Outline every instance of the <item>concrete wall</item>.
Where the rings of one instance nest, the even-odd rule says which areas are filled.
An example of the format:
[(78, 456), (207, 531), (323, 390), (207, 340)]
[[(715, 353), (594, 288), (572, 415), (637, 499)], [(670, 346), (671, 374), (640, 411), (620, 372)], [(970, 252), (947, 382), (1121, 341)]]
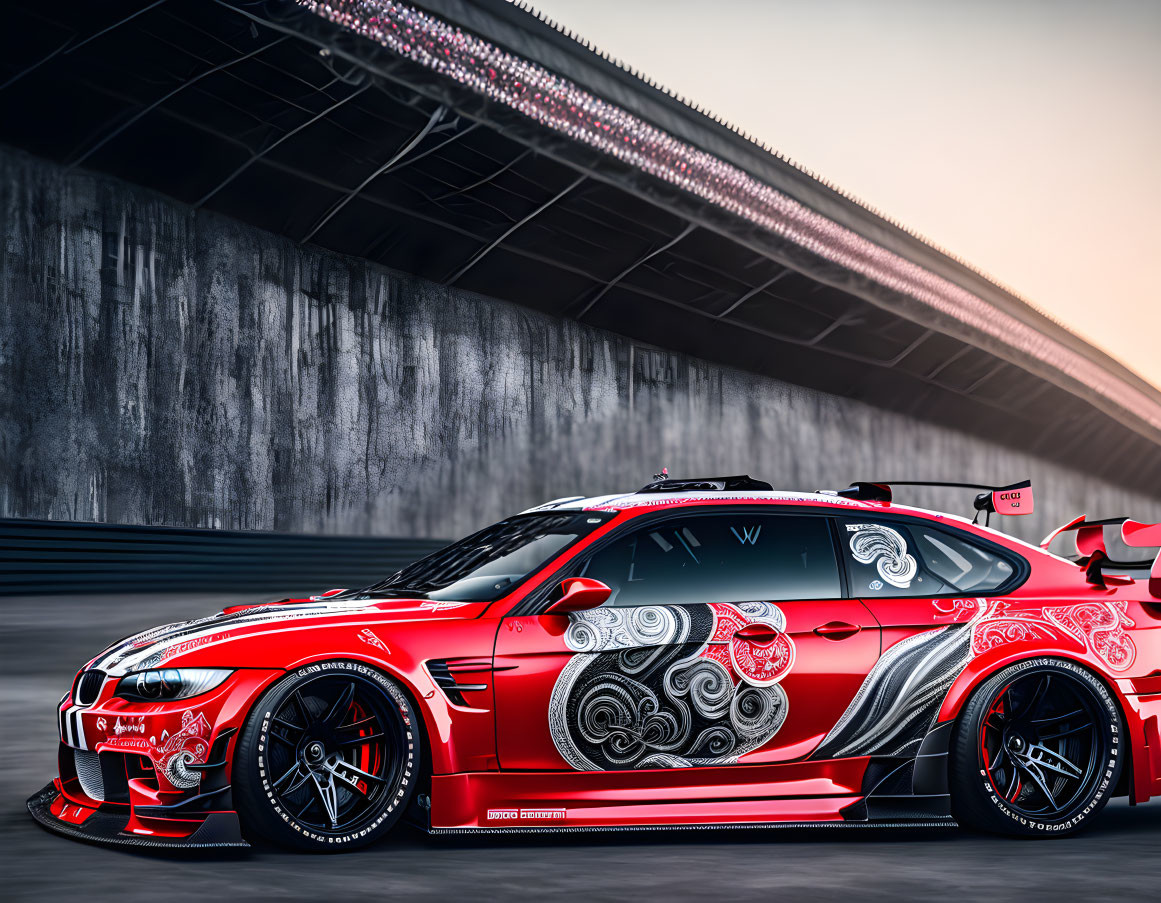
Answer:
[[(861, 404), (635, 344), (621, 337), (431, 283), (277, 237), (105, 177), (73, 172), (0, 148), (3, 245), (0, 261), (0, 516), (256, 529), (450, 537), (549, 497), (638, 487), (664, 464), (675, 474), (750, 472), (787, 488), (839, 487), (856, 478), (1035, 479), (1038, 516), (1011, 526), (1032, 537), (1076, 513), (1161, 518), (1161, 486), (1147, 499), (972, 436), (917, 422)], [(968, 498), (918, 490), (907, 500), (968, 510)]]

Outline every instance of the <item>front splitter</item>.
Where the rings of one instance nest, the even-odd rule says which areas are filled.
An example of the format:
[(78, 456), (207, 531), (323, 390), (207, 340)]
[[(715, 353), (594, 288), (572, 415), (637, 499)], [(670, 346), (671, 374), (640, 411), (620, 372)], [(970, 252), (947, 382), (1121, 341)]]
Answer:
[(39, 824), (50, 831), (75, 840), (108, 846), (123, 846), (139, 848), (180, 849), (245, 848), (250, 845), (242, 838), (237, 814), (231, 813), (211, 813), (191, 835), (181, 838), (139, 835), (126, 831), (129, 819), (128, 811), (103, 811), (97, 808), (81, 823), (68, 822), (52, 812), (52, 806), (62, 795), (54, 783), (50, 783), (27, 800), (28, 811)]

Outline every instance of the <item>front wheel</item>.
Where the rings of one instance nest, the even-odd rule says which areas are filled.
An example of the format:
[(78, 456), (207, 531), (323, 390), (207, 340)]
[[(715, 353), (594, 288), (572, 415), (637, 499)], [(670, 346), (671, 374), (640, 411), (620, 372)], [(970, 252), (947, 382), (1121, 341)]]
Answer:
[(953, 740), (951, 770), (953, 811), (961, 824), (992, 832), (1023, 836), (1065, 835), (1079, 830), (1103, 809), (1116, 785), (1122, 764), (1122, 725), (1117, 703), (1103, 683), (1087, 669), (1065, 660), (1042, 658), (1017, 663), (992, 676), (977, 689), (961, 713)]
[(361, 663), (340, 661), (307, 666), (290, 673), (266, 691), (248, 717), (236, 749), (233, 767), (235, 801), (243, 825), (278, 843), (300, 849), (319, 851), (349, 850), (368, 844), (385, 834), (401, 817), (416, 787), (420, 757), (418, 721), (406, 694), (392, 679)]

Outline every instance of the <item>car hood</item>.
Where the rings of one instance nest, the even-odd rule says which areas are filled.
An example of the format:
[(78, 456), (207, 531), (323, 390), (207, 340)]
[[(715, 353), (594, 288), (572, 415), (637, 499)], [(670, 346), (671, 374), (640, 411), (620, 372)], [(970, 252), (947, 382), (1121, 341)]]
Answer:
[(345, 599), (313, 597), (309, 599), (291, 599), (280, 602), (229, 607), (211, 616), (160, 626), (121, 640), (107, 648), (88, 665), (115, 676), (175, 664), (177, 659), (190, 652), (263, 634), (275, 633), (284, 630), (334, 626), (341, 623), (379, 625), (410, 621), (460, 620), (478, 617), (487, 606), (487, 602), (458, 602), (417, 599)]

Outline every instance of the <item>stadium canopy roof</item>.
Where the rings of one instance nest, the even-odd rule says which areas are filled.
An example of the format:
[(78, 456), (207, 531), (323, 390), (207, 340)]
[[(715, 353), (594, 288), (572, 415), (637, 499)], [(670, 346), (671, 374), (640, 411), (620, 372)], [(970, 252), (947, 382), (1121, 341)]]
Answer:
[(68, 166), (100, 170), (297, 240), (601, 327), (656, 346), (681, 351), (950, 425), (1151, 493), (1161, 484), (1161, 392), (982, 274), (528, 11), (500, 0), (417, 0), (411, 5), (375, 0), (332, 0), (331, 4), (230, 0), (12, 0), (0, 42), (0, 140)]

